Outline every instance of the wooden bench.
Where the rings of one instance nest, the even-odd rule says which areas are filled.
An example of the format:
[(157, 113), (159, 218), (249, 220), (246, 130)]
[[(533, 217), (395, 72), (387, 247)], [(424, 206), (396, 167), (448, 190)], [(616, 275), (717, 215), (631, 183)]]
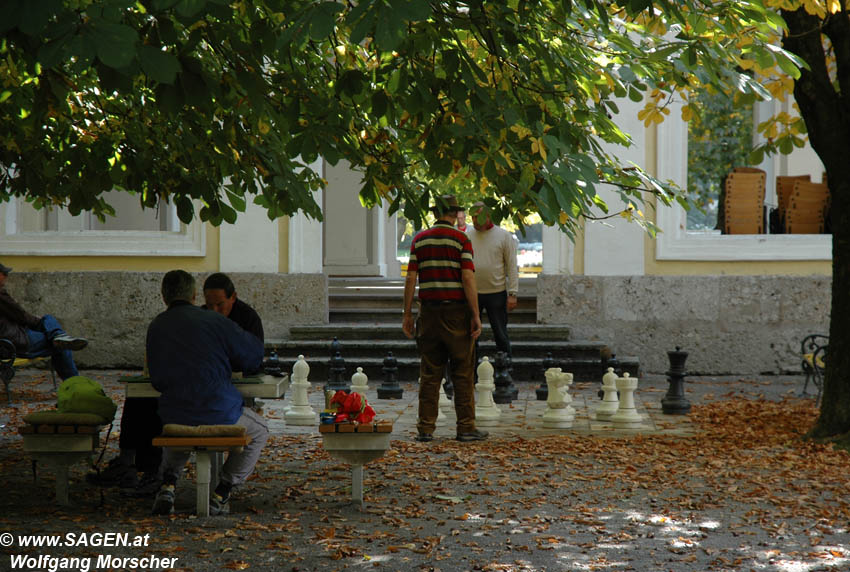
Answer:
[(210, 490), (216, 486), (224, 452), (240, 452), (251, 440), (245, 433), (245, 428), (238, 425), (210, 426), (190, 426), (166, 424), (163, 429), (163, 434), (153, 439), (152, 446), (167, 447), (178, 450), (194, 452), (196, 461), (196, 515), (205, 517), (209, 515), (209, 502)]
[(810, 334), (803, 339), (801, 343), (801, 367), (806, 377), (802, 393), (803, 397), (807, 395), (807, 388), (810, 380), (817, 390), (816, 402), (820, 401), (822, 390), (822, 385), (828, 350), (829, 336), (822, 334)]
[(0, 377), (4, 384), (7, 397), (7, 403), (11, 403), (10, 383), (18, 369), (28, 367), (39, 365), (48, 365), (50, 370), (54, 391), (56, 388), (56, 379), (51, 357), (50, 355), (32, 357), (18, 356), (14, 344), (9, 340), (4, 338), (0, 338)]
[(61, 414), (57, 412), (38, 412), (25, 416), (26, 425), (19, 427), (18, 431), (23, 440), (23, 450), (32, 457), (33, 478), (37, 481), (37, 462), (41, 461), (52, 469), (56, 476), (55, 490), (57, 503), (61, 505), (69, 505), (69, 469), (72, 464), (81, 461), (89, 460), (98, 447), (102, 427), (108, 424), (102, 417), (91, 414)]

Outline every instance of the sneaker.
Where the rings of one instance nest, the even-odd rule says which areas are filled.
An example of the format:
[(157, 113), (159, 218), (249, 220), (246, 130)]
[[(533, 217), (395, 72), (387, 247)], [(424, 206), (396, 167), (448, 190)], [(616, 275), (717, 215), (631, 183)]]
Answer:
[(136, 482), (134, 486), (127, 487), (123, 486), (121, 492), (122, 496), (140, 498), (153, 497), (160, 489), (162, 484), (162, 480), (156, 472), (147, 472), (143, 474), (141, 479)]
[(458, 441), (466, 442), (473, 441), (478, 441), (486, 439), (489, 434), (488, 432), (482, 430), (476, 429), (472, 431), (465, 433), (458, 433), (456, 437)]
[(137, 484), (137, 472), (135, 466), (127, 464), (123, 461), (116, 457), (109, 462), (106, 468), (101, 471), (87, 474), (86, 479), (90, 484), (107, 487), (117, 486), (121, 486), (122, 488), (133, 487)]
[(88, 341), (86, 339), (73, 337), (68, 335), (55, 336), (51, 341), (51, 344), (56, 348), (62, 350), (67, 350), (76, 351), (84, 349), (88, 345)]
[(175, 485), (162, 485), (156, 495), (152, 510), (152, 515), (168, 515), (174, 513)]
[(230, 498), (229, 494), (223, 497), (217, 493), (213, 492), (210, 497), (209, 509), (210, 515), (214, 516), (217, 515), (229, 514), (230, 510), (229, 502)]
[(429, 442), (433, 441), (434, 438), (432, 434), (423, 433), (419, 433), (415, 438), (416, 441), (421, 442)]

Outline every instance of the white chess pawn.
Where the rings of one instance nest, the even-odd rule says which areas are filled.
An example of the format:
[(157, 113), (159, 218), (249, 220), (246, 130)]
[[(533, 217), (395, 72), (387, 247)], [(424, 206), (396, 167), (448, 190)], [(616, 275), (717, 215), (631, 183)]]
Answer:
[(368, 389), (368, 378), (364, 372), (362, 367), (357, 367), (356, 372), (352, 375), (351, 382), (351, 391), (356, 392), (363, 396), (365, 396)]
[(609, 421), (611, 417), (617, 412), (619, 405), (619, 400), (617, 392), (616, 383), (617, 377), (614, 371), (613, 367), (609, 367), (603, 376), (602, 381), (603, 399), (596, 409), (596, 419), (600, 421)]
[(307, 378), (310, 370), (309, 366), (306, 362), (303, 355), (299, 355), (297, 360), (293, 367), (291, 389), (292, 387), (292, 402), (290, 406), (286, 411), (284, 417), (287, 424), (299, 426), (314, 425), (317, 421), (316, 414), (309, 404), (308, 397), (309, 382)]
[(637, 388), (638, 382), (638, 378), (631, 378), (627, 371), (622, 377), (617, 378), (616, 383), (616, 387), (620, 394), (619, 406), (617, 412), (609, 418), (616, 428), (632, 428), (640, 424), (642, 420), (641, 415), (637, 413), (634, 398), (634, 392)]
[(453, 409), (453, 404), (446, 394), (444, 386), (445, 386), (446, 380), (444, 377), (441, 381), (439, 396), (439, 407), (444, 408)]
[(575, 409), (570, 405), (572, 399), (568, 391), (570, 385), (573, 381), (573, 374), (562, 372), (561, 368), (550, 368), (544, 373), (548, 388), (547, 409), (542, 416), (544, 428), (571, 428), (575, 417)]
[(475, 407), (475, 421), (477, 426), (494, 426), (498, 425), (501, 411), (496, 405), (493, 398), (493, 393), (495, 389), (494, 376), (494, 369), (487, 356), (483, 356), (481, 364), (477, 367), (478, 382), (475, 386), (477, 396)]

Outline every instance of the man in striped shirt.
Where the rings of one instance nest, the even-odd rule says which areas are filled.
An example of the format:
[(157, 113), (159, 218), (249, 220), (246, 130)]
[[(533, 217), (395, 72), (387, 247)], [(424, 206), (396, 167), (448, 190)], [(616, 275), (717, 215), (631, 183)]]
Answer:
[[(439, 389), (446, 363), (450, 362), (452, 380), (454, 384), (454, 401), (457, 418), (457, 440), (462, 441), (476, 441), (485, 439), (489, 433), (475, 428), (474, 389), (474, 341), (482, 333), (474, 271), (472, 246), (467, 236), (455, 228), (458, 212), (464, 210), (453, 195), (438, 197), (432, 210), (438, 218), (434, 226), (418, 233), (412, 242), (404, 290), (404, 307), (403, 330), (410, 339), (415, 335), (420, 356), (420, 371), (418, 441), (432, 441), (438, 413)], [(412, 304), (418, 276), (419, 283), (419, 314), (414, 328)]]

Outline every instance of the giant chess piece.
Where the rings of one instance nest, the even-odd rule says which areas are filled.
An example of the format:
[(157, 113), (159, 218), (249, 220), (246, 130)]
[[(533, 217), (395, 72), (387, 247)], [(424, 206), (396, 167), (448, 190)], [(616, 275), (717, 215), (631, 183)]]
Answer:
[(397, 382), (396, 377), (398, 370), (397, 361), (390, 350), (383, 361), (383, 381), (377, 392), (379, 399), (399, 399), (403, 397), (403, 390)]
[(545, 375), (548, 387), (547, 408), (542, 417), (544, 428), (571, 428), (575, 417), (575, 410), (571, 405), (572, 399), (568, 391), (570, 385), (573, 381), (573, 374), (562, 372), (561, 368), (556, 367), (548, 369)]
[(682, 351), (680, 347), (676, 346), (675, 351), (667, 351), (670, 364), (670, 370), (666, 373), (668, 376), (669, 387), (665, 397), (661, 399), (663, 413), (667, 414), (680, 415), (689, 413), (691, 405), (684, 394), (684, 390), (685, 362), (688, 356), (688, 352)]
[(556, 363), (552, 356), (552, 352), (547, 352), (546, 356), (543, 361), (542, 375), (541, 378), (542, 380), (540, 385), (536, 390), (536, 397), (538, 401), (546, 401), (548, 397), (548, 387), (545, 376), (546, 371), (556, 366)]
[(484, 356), (477, 368), (478, 382), (475, 386), (476, 395), (475, 414), (475, 421), (477, 426), (494, 426), (498, 425), (501, 412), (494, 400), (494, 391), (496, 387), (494, 381), (494, 369), (489, 361), (489, 357)]
[(617, 376), (614, 372), (614, 367), (609, 367), (607, 372), (603, 376), (602, 383), (603, 399), (596, 409), (596, 419), (599, 421), (609, 421), (612, 416), (616, 413), (619, 407), (619, 399), (616, 384)]
[(439, 395), (439, 400), (438, 404), (440, 408), (453, 409), (453, 402), (449, 398), (445, 390), (446, 378), (442, 378)]
[(630, 377), (629, 373), (625, 372), (622, 377), (618, 377), (616, 381), (616, 387), (620, 394), (619, 406), (617, 412), (611, 416), (610, 420), (616, 428), (634, 428), (641, 424), (642, 418), (637, 412), (634, 399), (634, 393), (638, 385), (638, 379)]
[(495, 364), (495, 374), (494, 376), (496, 389), (493, 394), (494, 402), (500, 404), (510, 404), (514, 398), (514, 389), (508, 368), (509, 364), (507, 355), (502, 351), (498, 351), (496, 355)]
[(365, 397), (366, 393), (369, 389), (368, 384), (368, 378), (364, 372), (362, 367), (357, 367), (356, 372), (352, 375), (351, 382), (351, 391), (359, 394)]
[(316, 414), (309, 404), (308, 395), (309, 386), (308, 375), (310, 370), (309, 366), (306, 362), (303, 355), (299, 355), (296, 362), (293, 367), (291, 387), (292, 391), (292, 402), (289, 408), (285, 412), (284, 417), (287, 425), (302, 426), (313, 425), (317, 422)]
[(268, 358), (263, 364), (263, 370), (265, 374), (275, 377), (283, 377), (283, 374), (279, 358), (277, 353), (273, 348)]
[(341, 353), (341, 345), (338, 339), (334, 337), (330, 347), (331, 349), (331, 356), (328, 369), (328, 382), (326, 389), (337, 391), (338, 390), (350, 391), (349, 381), (345, 378), (345, 363)]

